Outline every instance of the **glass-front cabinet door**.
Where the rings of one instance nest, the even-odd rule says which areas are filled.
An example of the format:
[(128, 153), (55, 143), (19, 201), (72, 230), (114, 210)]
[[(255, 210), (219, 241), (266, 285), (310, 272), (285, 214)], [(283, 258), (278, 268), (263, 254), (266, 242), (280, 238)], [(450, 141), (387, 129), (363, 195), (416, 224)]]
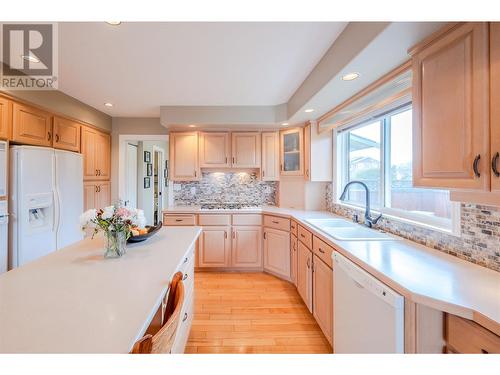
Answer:
[(280, 132), (280, 144), (281, 156), (280, 165), (281, 175), (302, 176), (304, 167), (303, 154), (303, 128), (295, 128)]

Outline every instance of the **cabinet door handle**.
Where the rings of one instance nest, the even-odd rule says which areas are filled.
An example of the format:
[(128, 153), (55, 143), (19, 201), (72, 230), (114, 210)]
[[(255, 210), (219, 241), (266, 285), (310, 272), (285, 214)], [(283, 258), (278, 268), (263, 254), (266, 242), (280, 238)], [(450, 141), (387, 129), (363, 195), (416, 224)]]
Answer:
[(194, 177), (197, 177), (197, 172), (195, 169), (194, 173)]
[(50, 141), (52, 137), (51, 133), (49, 130), (47, 137), (48, 135), (48, 141)]
[(177, 219), (174, 221), (178, 222), (182, 222), (184, 220), (182, 219)]
[(224, 238), (227, 239), (227, 231), (224, 231)]
[(188, 273), (184, 274), (182, 281), (183, 279), (183, 281), (187, 279), (188, 278), (188, 274), (186, 274)]
[(99, 192), (98, 191), (98, 187), (96, 184), (95, 189), (95, 193)]
[(235, 158), (233, 155), (232, 159), (232, 163), (235, 164)]
[(280, 164), (280, 170), (283, 171), (283, 166), (284, 165)]
[(185, 313), (183, 318), (182, 321), (185, 322), (187, 320), (188, 316), (188, 315), (189, 314)]
[(280, 224), (279, 223), (278, 221), (274, 221), (273, 219), (272, 223), (276, 224)]
[(320, 248), (318, 248), (319, 252), (323, 254), (325, 254), (325, 251)]
[(493, 156), (492, 161), (492, 165), (491, 165), (493, 172), (496, 177), (500, 177), (500, 172), (498, 171), (497, 166), (498, 160), (500, 156), (499, 152), (498, 152)]
[(235, 231), (233, 231), (232, 234), (232, 238), (235, 239)]
[(184, 260), (183, 264), (184, 262), (184, 264), (188, 262), (188, 258), (187, 256)]
[(96, 168), (95, 173), (95, 175), (98, 176), (98, 170)]
[(310, 258), (308, 258), (307, 261), (307, 267), (309, 270), (310, 266)]
[(262, 177), (266, 176), (265, 175), (265, 171), (263, 169), (262, 171)]
[(309, 179), (309, 169), (307, 169), (306, 171), (306, 175)]
[(303, 238), (305, 238), (305, 235), (301, 233), (300, 236)]
[(480, 173), (478, 167), (480, 159), (480, 154), (478, 154), (475, 158), (473, 164), (473, 169), (474, 173), (477, 178), (480, 178)]
[(225, 162), (227, 165), (228, 159), (228, 157), (225, 157)]
[(59, 141), (59, 136), (57, 133), (55, 136), (56, 143), (60, 142)]
[(98, 192), (101, 192), (101, 187), (99, 184), (98, 188)]
[(263, 233), (263, 238), (266, 239), (266, 232)]

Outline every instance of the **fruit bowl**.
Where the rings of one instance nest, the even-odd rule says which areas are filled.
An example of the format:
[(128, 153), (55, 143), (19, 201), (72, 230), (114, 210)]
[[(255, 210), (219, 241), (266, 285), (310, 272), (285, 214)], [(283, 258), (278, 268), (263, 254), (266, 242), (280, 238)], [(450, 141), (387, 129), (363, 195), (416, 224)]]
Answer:
[(127, 241), (128, 243), (132, 243), (145, 241), (146, 240), (152, 236), (158, 231), (160, 230), (162, 226), (162, 222), (160, 222), (155, 226), (148, 226), (145, 228), (149, 231), (147, 233), (133, 236), (133, 234)]

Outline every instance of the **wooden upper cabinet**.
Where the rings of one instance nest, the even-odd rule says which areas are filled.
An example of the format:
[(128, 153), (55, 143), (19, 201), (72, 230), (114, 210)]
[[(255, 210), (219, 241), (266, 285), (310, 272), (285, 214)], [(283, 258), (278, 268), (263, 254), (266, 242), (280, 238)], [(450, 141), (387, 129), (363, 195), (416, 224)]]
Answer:
[(295, 128), (293, 129), (285, 130), (280, 132), (280, 170), (281, 175), (298, 176), (304, 176), (304, 155), (303, 128)]
[(320, 258), (313, 254), (313, 314), (320, 327), (331, 345), (332, 344), (333, 318), (333, 271)]
[(495, 172), (500, 172), (500, 86), (500, 22), (494, 22), (490, 24), (490, 108), (490, 135), (491, 139), (490, 144), (490, 149), (492, 161), (491, 186), (491, 191), (500, 193), (500, 174)]
[(262, 154), (261, 162), (262, 164), (261, 171), (262, 181), (279, 181), (279, 132), (262, 132)]
[(61, 117), (55, 116), (53, 121), (53, 131), (54, 135), (53, 140), (53, 147), (59, 149), (71, 151), (80, 152), (80, 147), (81, 125), (78, 123)]
[(332, 130), (325, 130), (320, 133), (318, 131), (318, 126), (316, 121), (309, 121), (305, 126), (303, 130), (304, 134), (303, 138), (304, 140), (304, 178), (308, 181), (314, 181), (319, 182), (332, 181), (333, 171), (333, 153)]
[(171, 180), (176, 181), (194, 181), (200, 179), (198, 148), (198, 132), (180, 132), (178, 133), (170, 133), (170, 151)]
[(200, 133), (199, 146), (200, 167), (209, 168), (223, 168), (230, 167), (231, 163), (230, 158), (230, 133), (217, 133)]
[(0, 97), (0, 139), (10, 139), (11, 135), (12, 125), (12, 102), (6, 98)]
[(261, 168), (261, 137), (260, 133), (254, 132), (246, 132), (244, 133), (237, 132), (231, 133), (232, 141), (232, 167), (239, 168)]
[(98, 171), (98, 176), (97, 176), (99, 180), (110, 180), (111, 167), (110, 169), (111, 162), (110, 158), (111, 158), (110, 152), (111, 148), (111, 138), (109, 134), (101, 132), (97, 132), (95, 138), (95, 145), (96, 153), (95, 158), (96, 168)]
[(84, 180), (110, 180), (110, 135), (89, 127), (83, 126), (81, 130), (81, 149), (84, 159)]
[(12, 140), (13, 142), (41, 146), (52, 146), (52, 119), (51, 114), (33, 107), (14, 102), (13, 107)]
[(450, 28), (434, 37), (426, 40), (411, 50), (413, 75), (413, 180), (415, 186), (473, 190), (489, 190), (490, 184), (489, 120), (489, 94), (488, 90), (489, 68), (488, 23), (463, 23)]

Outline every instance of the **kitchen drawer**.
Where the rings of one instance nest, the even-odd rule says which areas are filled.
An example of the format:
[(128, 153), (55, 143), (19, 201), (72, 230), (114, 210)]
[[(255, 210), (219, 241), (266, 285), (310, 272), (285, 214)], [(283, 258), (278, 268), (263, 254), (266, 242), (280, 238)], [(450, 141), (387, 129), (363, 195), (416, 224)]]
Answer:
[(290, 229), (291, 233), (296, 236), (298, 235), (298, 225), (296, 221), (292, 220), (291, 219)]
[(166, 226), (191, 226), (196, 225), (196, 218), (194, 214), (188, 214), (176, 215), (164, 214), (163, 217), (163, 225)]
[(274, 216), (265, 215), (264, 218), (264, 225), (265, 227), (272, 228), (280, 230), (290, 231), (290, 219), (283, 218)]
[(221, 214), (200, 214), (199, 217), (199, 225), (202, 226), (227, 226), (231, 225), (231, 215)]
[(330, 268), (334, 268), (332, 266), (332, 252), (334, 251), (333, 247), (332, 247), (317, 237), (313, 235), (313, 253), (329, 266)]
[(312, 233), (300, 225), (298, 225), (298, 238), (302, 243), (308, 247), (308, 249), (312, 250), (313, 246), (312, 241)]
[(232, 224), (236, 226), (254, 226), (254, 225), (258, 226), (262, 225), (262, 215), (258, 214), (236, 214), (232, 215)]
[(451, 314), (446, 314), (446, 334), (447, 348), (449, 352), (456, 353), (472, 354), (489, 353), (500, 354), (500, 336), (497, 335), (474, 322)]

